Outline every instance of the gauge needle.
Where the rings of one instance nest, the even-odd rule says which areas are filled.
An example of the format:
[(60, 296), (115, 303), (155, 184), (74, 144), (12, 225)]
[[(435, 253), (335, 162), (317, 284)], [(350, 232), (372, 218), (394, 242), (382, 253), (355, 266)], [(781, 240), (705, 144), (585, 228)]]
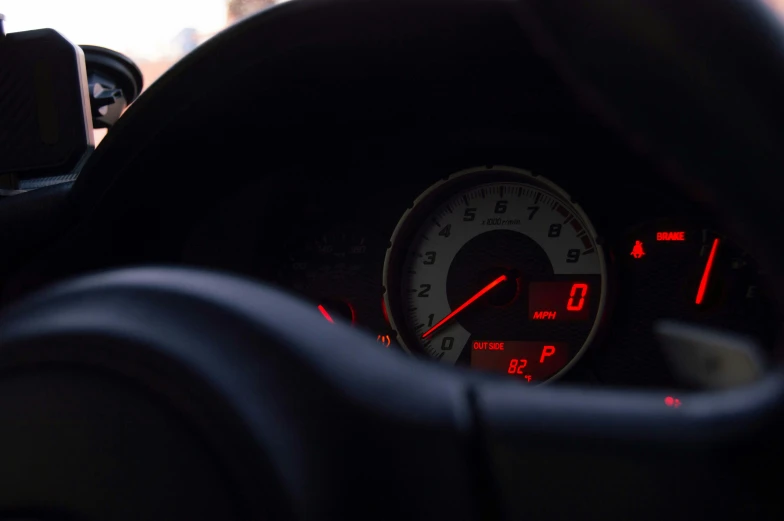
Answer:
[(696, 298), (696, 304), (701, 304), (703, 300), (709, 280), (710, 275), (719, 243), (719, 239), (715, 238), (713, 242), (709, 256), (704, 270)]
[(331, 323), (334, 323), (334, 321), (323, 305), (318, 305), (318, 309), (327, 321)]
[(483, 288), (433, 326), (422, 335), (422, 339), (431, 335), (442, 326), (448, 322), (458, 314), (489, 291), (498, 285), (507, 280), (507, 275), (501, 275)]

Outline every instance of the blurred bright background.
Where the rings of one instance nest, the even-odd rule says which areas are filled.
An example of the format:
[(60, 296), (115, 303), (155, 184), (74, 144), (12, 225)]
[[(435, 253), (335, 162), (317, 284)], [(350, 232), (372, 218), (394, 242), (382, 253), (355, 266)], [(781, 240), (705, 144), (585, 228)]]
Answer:
[(0, 0), (0, 10), (6, 17), (6, 32), (12, 32), (43, 28), (54, 28), (74, 43), (98, 45), (124, 53), (136, 61), (141, 68), (148, 86), (176, 61), (199, 44), (231, 23), (281, 1), (277, 0), (136, 0), (130, 3), (111, 0)]
[[(136, 0), (132, 2), (122, 2), (114, 0), (0, 0), (0, 10), (6, 17), (5, 28), (8, 33), (43, 28), (54, 28), (73, 43), (103, 46), (125, 54), (135, 61), (142, 71), (146, 88), (165, 72), (170, 66), (211, 36), (240, 19), (285, 0)], [(106, 129), (95, 130), (96, 145), (106, 133)]]
[[(5, 25), (7, 33), (42, 28), (54, 28), (74, 43), (98, 45), (124, 53), (136, 61), (143, 73), (146, 88), (174, 63), (211, 36), (236, 21), (268, 7), (289, 0), (135, 0), (131, 2), (122, 2), (115, 0), (0, 0), (0, 10), (6, 17)], [(765, 0), (780, 15), (784, 21), (784, 0)]]
[[(6, 17), (6, 32), (13, 32), (46, 27), (54, 28), (74, 43), (104, 46), (128, 55), (138, 63), (144, 74), (146, 86), (151, 83), (173, 63), (206, 39), (237, 20), (285, 0), (137, 0), (130, 2), (111, 0), (0, 0), (0, 10)], [(770, 6), (784, 14), (784, 0), (765, 0)]]

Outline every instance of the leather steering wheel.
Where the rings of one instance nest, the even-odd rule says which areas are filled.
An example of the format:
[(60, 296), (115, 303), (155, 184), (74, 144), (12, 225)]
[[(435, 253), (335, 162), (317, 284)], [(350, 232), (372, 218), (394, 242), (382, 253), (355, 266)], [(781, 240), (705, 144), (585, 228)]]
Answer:
[[(777, 482), (771, 475), (782, 460), (784, 374), (777, 366), (756, 384), (729, 391), (688, 394), (679, 409), (664, 408), (661, 393), (549, 386), (523, 389), (516, 383), (440, 367), (385, 351), (358, 332), (330, 324), (295, 298), (245, 279), (182, 268), (137, 268), (103, 273), (56, 285), (16, 305), (0, 318), (0, 477), (0, 514), (35, 519), (466, 519), (592, 519), (781, 518)], [(95, 204), (117, 181), (129, 142), (144, 135), (143, 115), (160, 111), (194, 74), (207, 75), (228, 47), (251, 44), (260, 32), (283, 43), (269, 52), (286, 53), (287, 24), (331, 15), (338, 21), (308, 39), (345, 38), (355, 13), (372, 5), (375, 15), (362, 34), (392, 35), (407, 28), (384, 24), (385, 15), (437, 13), (445, 24), (461, 24), (493, 6), (520, 27), (522, 40), (550, 65), (579, 102), (686, 189), (717, 209), (736, 208), (725, 222), (766, 267), (778, 296), (784, 295), (778, 193), (770, 188), (784, 171), (784, 31), (761, 3), (729, 0), (618, 2), (609, 0), (417, 1), (304, 0), (267, 11), (228, 30), (177, 65), (180, 77), (165, 78), (138, 101), (98, 151), (74, 190)]]

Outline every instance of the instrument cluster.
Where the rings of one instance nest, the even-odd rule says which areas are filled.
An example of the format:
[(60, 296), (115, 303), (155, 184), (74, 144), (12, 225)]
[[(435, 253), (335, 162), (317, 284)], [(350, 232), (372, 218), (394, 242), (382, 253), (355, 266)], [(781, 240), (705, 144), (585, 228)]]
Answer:
[[(558, 379), (619, 386), (676, 386), (652, 331), (657, 321), (668, 318), (748, 335), (764, 346), (773, 346), (776, 319), (763, 278), (753, 258), (714, 222), (685, 201), (681, 211), (657, 210), (656, 193), (647, 194), (649, 211), (633, 215), (606, 193), (601, 201), (577, 199), (555, 180), (517, 166), (486, 165), (462, 170), (434, 180), (423, 189), (402, 183), (382, 196), (357, 200), (354, 193), (322, 183), (278, 179), (279, 187), (265, 190), (277, 215), (258, 215), (249, 209), (268, 205), (227, 201), (221, 218), (204, 227), (185, 255), (188, 262), (236, 269), (294, 292), (309, 300), (328, 322), (341, 322), (367, 331), (382, 348), (396, 349), (440, 363), (506, 375), (523, 383), (536, 384)], [(238, 207), (249, 213), (259, 243), (239, 248), (225, 237), (238, 227)], [(216, 245), (204, 240), (205, 236), (222, 237)], [(236, 257), (230, 266), (221, 260)]]

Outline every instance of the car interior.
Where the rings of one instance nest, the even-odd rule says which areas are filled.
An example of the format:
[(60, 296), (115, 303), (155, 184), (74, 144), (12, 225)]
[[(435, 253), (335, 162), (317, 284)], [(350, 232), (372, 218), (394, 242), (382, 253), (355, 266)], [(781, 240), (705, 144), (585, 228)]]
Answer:
[[(779, 241), (784, 147), (784, 20), (760, 0), (633, 1), (515, 0), (293, 0), (250, 15), (202, 43), (148, 87), (135, 61), (112, 49), (71, 43), (53, 28), (6, 33), (0, 23), (0, 518), (9, 520), (252, 519), (558, 520), (781, 519), (780, 463), (784, 462), (784, 375), (780, 366), (784, 243)], [(92, 130), (109, 129), (96, 147)]]

